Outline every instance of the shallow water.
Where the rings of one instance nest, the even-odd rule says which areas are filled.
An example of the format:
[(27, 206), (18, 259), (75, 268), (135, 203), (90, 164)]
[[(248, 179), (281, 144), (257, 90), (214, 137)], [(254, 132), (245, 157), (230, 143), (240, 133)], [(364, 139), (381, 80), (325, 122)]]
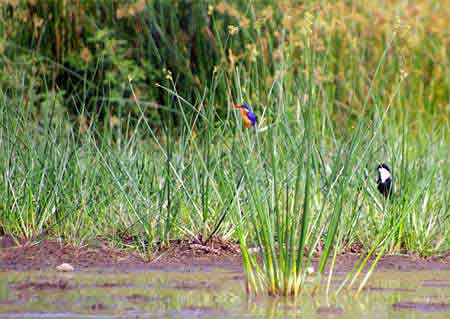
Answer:
[(96, 271), (68, 273), (42, 272), (0, 272), (0, 318), (155, 318), (313, 318), (336, 317), (365, 319), (376, 318), (450, 318), (450, 271), (431, 272), (425, 271), (402, 272), (377, 271), (371, 278), (364, 292), (356, 299), (351, 292), (345, 292), (336, 297), (333, 293), (343, 276), (338, 276), (332, 280), (331, 292), (327, 297), (323, 288), (314, 297), (310, 294), (313, 284), (309, 284), (302, 295), (295, 300), (282, 298), (259, 297), (248, 298), (244, 291), (244, 278), (242, 273), (220, 268), (210, 268), (185, 271), (165, 271), (115, 272), (102, 270)]

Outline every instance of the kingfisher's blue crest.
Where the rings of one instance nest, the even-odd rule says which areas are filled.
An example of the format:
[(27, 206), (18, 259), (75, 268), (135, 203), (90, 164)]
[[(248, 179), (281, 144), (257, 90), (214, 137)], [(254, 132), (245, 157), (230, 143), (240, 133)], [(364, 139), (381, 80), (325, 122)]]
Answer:
[(234, 107), (235, 109), (239, 109), (241, 111), (241, 115), (245, 125), (248, 128), (252, 127), (256, 127), (257, 123), (257, 118), (255, 114), (247, 103), (243, 103), (242, 105), (235, 105)]

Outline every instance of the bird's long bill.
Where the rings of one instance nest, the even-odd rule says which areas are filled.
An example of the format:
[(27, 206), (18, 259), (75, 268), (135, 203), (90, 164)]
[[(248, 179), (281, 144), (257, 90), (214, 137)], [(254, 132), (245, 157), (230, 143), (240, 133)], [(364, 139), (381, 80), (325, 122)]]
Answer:
[(233, 105), (233, 108), (238, 109), (244, 109), (243, 105)]

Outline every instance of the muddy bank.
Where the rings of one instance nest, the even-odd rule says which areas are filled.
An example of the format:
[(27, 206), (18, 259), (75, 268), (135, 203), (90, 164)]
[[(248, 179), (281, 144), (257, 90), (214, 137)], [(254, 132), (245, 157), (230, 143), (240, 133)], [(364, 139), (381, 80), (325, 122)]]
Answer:
[[(75, 247), (51, 240), (45, 240), (38, 242), (24, 242), (18, 243), (9, 238), (3, 237), (0, 241), (0, 270), (42, 270), (51, 269), (64, 262), (73, 265), (76, 270), (85, 270), (97, 268), (102, 268), (116, 270), (158, 270), (178, 268), (188, 269), (198, 267), (222, 267), (236, 270), (241, 268), (241, 257), (238, 245), (222, 241), (217, 239), (206, 245), (190, 241), (174, 241), (169, 248), (154, 252), (154, 257), (150, 260), (146, 260), (135, 252), (111, 248), (104, 243), (100, 243), (94, 246)], [(450, 252), (445, 255), (426, 259), (414, 256), (404, 255), (390, 255), (382, 257), (377, 266), (377, 270), (398, 270), (403, 271), (426, 270), (450, 270)], [(342, 253), (338, 258), (335, 267), (336, 271), (349, 271), (360, 256), (358, 252), (351, 252)]]

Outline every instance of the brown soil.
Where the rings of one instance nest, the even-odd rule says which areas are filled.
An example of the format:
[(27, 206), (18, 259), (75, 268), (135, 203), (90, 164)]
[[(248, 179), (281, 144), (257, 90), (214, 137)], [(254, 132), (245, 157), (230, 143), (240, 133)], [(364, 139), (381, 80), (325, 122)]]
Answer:
[[(129, 271), (151, 269), (179, 269), (187, 270), (199, 267), (203, 270), (213, 267), (224, 267), (232, 270), (241, 269), (242, 263), (240, 252), (238, 245), (223, 241), (215, 238), (206, 245), (194, 241), (182, 240), (172, 242), (170, 246), (155, 253), (155, 257), (150, 261), (146, 261), (136, 253), (123, 250), (114, 249), (104, 244), (95, 246), (75, 247), (55, 241), (46, 240), (35, 243), (28, 242), (16, 243), (11, 238), (3, 237), (0, 241), (0, 271), (11, 270), (38, 270), (53, 269), (63, 262), (71, 264), (77, 270), (97, 268), (113, 269)], [(450, 253), (443, 256), (425, 259), (414, 256), (400, 255), (390, 255), (382, 257), (377, 266), (377, 270), (398, 270), (402, 271), (425, 270), (450, 270)], [(344, 253), (337, 258), (335, 272), (343, 272), (351, 270), (354, 264), (359, 259), (359, 253), (350, 251)]]
[(100, 267), (101, 268), (105, 267), (144, 263), (137, 255), (113, 249), (104, 245), (100, 247), (75, 247), (54, 241), (46, 240), (35, 243), (30, 242), (14, 243), (9, 239), (2, 239), (0, 242), (2, 244), (0, 252), (0, 269), (7, 270), (37, 270), (54, 268), (62, 263), (69, 263), (77, 269), (84, 268)]

